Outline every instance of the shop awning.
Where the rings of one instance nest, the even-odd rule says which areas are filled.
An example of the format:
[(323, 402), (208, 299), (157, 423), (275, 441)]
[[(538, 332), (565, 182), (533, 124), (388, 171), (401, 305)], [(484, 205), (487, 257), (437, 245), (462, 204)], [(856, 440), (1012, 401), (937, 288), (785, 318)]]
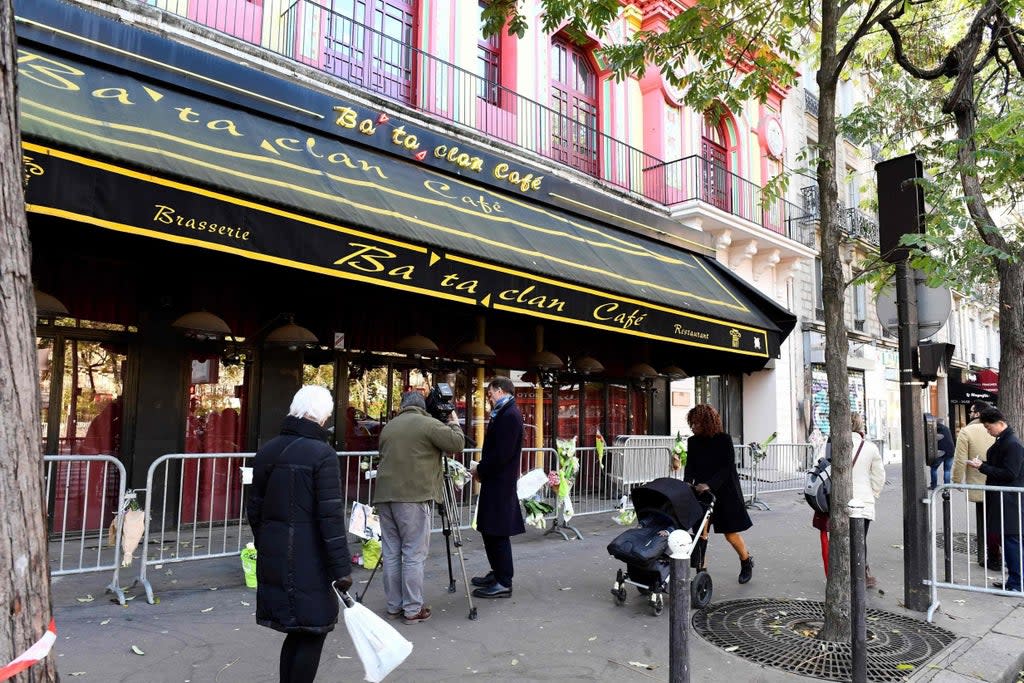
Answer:
[[(405, 160), (187, 92), (171, 83), (149, 80), (43, 47), (24, 45), (19, 48), (20, 106), (29, 211), (125, 232), (489, 308), (744, 356), (744, 368), (774, 356), (796, 319), (712, 259), (434, 171), (419, 164), (423, 154), (453, 153), (451, 149), (410, 150)], [(355, 121), (339, 106), (338, 125), (365, 128), (368, 141), (385, 139), (394, 146), (413, 145), (386, 115)], [(500, 177), (501, 167), (479, 170)]]

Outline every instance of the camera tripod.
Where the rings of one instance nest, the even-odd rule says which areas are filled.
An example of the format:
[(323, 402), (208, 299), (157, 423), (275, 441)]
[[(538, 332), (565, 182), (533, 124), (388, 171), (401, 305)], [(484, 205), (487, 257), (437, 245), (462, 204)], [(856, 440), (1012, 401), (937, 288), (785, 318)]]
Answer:
[(442, 454), (443, 490), (443, 502), (437, 506), (440, 515), (442, 524), (442, 531), (445, 541), (449, 581), (448, 592), (453, 593), (457, 591), (453, 572), (452, 555), (451, 547), (454, 545), (458, 557), (470, 610), (468, 616), (469, 620), (477, 620), (477, 610), (473, 602), (462, 549), (463, 543), (461, 525), (461, 509), (456, 500), (454, 483), (448, 468), (445, 454)]

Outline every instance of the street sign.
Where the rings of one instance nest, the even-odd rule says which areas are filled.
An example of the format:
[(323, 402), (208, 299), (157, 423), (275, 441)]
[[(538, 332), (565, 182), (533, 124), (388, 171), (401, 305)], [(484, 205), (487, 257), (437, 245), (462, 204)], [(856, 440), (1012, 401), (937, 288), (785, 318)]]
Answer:
[[(951, 312), (952, 304), (951, 292), (948, 287), (933, 288), (926, 286), (923, 280), (918, 279), (916, 290), (918, 310), (918, 340), (924, 340), (934, 335), (944, 326)], [(898, 320), (896, 298), (895, 278), (893, 276), (884, 286), (876, 302), (876, 311), (879, 321), (885, 330), (894, 336), (898, 336)]]

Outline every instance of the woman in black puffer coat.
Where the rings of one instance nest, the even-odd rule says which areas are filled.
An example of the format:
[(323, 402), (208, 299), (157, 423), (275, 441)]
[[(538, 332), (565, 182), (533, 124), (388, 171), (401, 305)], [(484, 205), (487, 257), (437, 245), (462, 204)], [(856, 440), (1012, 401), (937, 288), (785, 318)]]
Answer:
[(721, 419), (717, 411), (710, 405), (700, 404), (689, 411), (687, 419), (693, 434), (687, 443), (687, 461), (684, 473), (685, 480), (693, 484), (697, 494), (709, 490), (716, 496), (712, 520), (715, 532), (723, 535), (736, 551), (741, 562), (741, 569), (738, 580), (743, 585), (751, 580), (754, 563), (753, 558), (748, 552), (740, 532), (750, 529), (752, 522), (746, 510), (735, 462), (735, 453), (731, 437), (723, 431)]
[(287, 634), (280, 656), (280, 682), (285, 683), (312, 683), (316, 675), (324, 641), (337, 622), (339, 606), (331, 584), (344, 591), (351, 587), (351, 568), (337, 454), (327, 442), (328, 433), (323, 426), (335, 410), (330, 393), (321, 386), (304, 386), (296, 393), (280, 434), (260, 448), (252, 461), (253, 479), (246, 510), (257, 548), (257, 623)]

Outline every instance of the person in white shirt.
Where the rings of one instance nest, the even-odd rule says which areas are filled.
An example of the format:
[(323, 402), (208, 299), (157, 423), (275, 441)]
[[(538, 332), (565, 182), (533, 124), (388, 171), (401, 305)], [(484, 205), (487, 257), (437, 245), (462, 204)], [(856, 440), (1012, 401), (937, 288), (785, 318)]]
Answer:
[[(875, 501), (881, 493), (886, 480), (886, 476), (881, 455), (877, 446), (865, 436), (863, 417), (858, 412), (851, 415), (853, 465), (851, 474), (852, 484), (852, 497), (864, 503), (865, 559), (867, 555), (866, 537), (870, 523), (875, 517)], [(877, 586), (877, 579), (870, 573), (870, 568), (865, 562), (865, 584), (868, 589)]]

